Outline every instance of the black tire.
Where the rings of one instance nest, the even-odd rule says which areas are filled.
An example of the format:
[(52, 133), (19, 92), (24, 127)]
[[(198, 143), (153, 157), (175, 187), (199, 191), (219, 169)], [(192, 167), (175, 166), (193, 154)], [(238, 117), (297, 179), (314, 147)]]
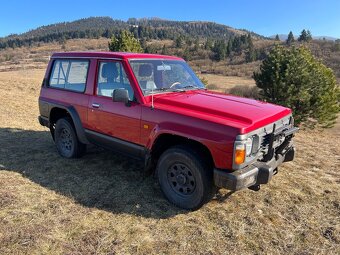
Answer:
[(84, 154), (86, 150), (86, 145), (80, 142), (77, 137), (75, 130), (73, 126), (72, 121), (70, 118), (60, 118), (56, 123), (54, 133), (55, 143), (58, 151), (61, 156), (67, 158), (78, 158), (84, 155)]
[(55, 127), (54, 126), (50, 126), (50, 133), (53, 140), (54, 142), (55, 140)]
[(216, 193), (216, 188), (213, 183), (213, 171), (204, 160), (201, 154), (197, 152), (189, 146), (174, 146), (164, 152), (161, 156), (158, 162), (156, 171), (157, 171), (158, 180), (162, 191), (167, 199), (172, 203), (177, 206), (184, 209), (194, 210), (200, 208), (205, 203), (209, 201)]

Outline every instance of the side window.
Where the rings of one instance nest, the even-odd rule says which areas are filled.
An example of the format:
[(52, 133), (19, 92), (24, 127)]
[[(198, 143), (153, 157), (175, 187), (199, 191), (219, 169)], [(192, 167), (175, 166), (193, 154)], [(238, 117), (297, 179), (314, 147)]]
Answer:
[(66, 77), (67, 72), (69, 63), (68, 61), (55, 60), (52, 72), (50, 79), (49, 85), (50, 87), (63, 88), (65, 87)]
[(84, 92), (86, 84), (89, 63), (88, 61), (74, 60), (55, 60), (50, 78), (49, 85), (51, 87), (64, 89), (79, 92)]
[(126, 74), (122, 65), (120, 62), (100, 62), (98, 73), (97, 90), (97, 95), (109, 97), (112, 97), (113, 91), (115, 89), (122, 88), (128, 90), (130, 100), (133, 100), (134, 96), (134, 93)]

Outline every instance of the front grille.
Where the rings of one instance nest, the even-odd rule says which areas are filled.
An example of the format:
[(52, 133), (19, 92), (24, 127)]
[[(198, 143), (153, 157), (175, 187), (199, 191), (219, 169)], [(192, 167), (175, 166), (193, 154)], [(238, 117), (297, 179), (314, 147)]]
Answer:
[[(253, 144), (252, 153), (247, 158), (247, 162), (253, 162), (254, 160), (263, 161), (268, 159), (273, 152), (269, 147), (271, 142), (273, 142), (272, 149), (277, 149), (281, 145), (284, 140), (284, 136), (281, 136), (281, 130), (284, 131), (284, 129), (288, 128), (292, 125), (290, 120), (291, 116), (288, 116), (275, 122), (258, 129), (250, 133), (247, 137), (253, 137)], [(274, 141), (271, 141), (273, 131), (275, 134)]]
[(263, 136), (261, 146), (262, 148), (268, 146), (270, 142), (271, 136), (271, 134), (267, 134)]
[[(260, 152), (262, 152), (262, 155), (265, 156), (269, 153), (270, 153), (270, 147), (272, 148), (275, 150), (277, 148), (284, 142), (285, 138), (284, 135), (283, 137), (279, 131), (278, 135), (275, 131), (275, 137), (272, 138), (275, 140), (271, 141), (272, 137), (272, 133), (267, 134), (263, 134), (260, 148)], [(284, 130), (284, 126), (280, 128), (283, 130)], [(270, 146), (270, 143), (272, 142), (272, 145)]]

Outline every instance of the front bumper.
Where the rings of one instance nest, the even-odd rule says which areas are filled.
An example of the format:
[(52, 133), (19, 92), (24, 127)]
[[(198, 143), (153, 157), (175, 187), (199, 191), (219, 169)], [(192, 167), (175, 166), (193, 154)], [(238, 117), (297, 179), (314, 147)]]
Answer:
[(293, 161), (295, 154), (295, 149), (292, 145), (284, 154), (275, 154), (272, 159), (266, 162), (256, 162), (251, 165), (233, 172), (227, 172), (224, 170), (214, 169), (214, 182), (217, 187), (225, 188), (234, 191), (241, 190), (241, 189), (262, 184), (267, 184), (278, 171), (278, 166), (284, 162)]

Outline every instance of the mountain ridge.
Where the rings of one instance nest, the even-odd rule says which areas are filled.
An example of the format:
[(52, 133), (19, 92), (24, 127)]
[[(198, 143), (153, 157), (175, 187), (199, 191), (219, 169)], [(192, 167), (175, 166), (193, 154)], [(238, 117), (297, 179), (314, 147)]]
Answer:
[[(15, 34), (11, 34), (6, 36), (0, 37), (0, 39), (14, 38), (17, 37), (34, 36), (36, 32), (39, 32), (45, 30), (51, 30), (51, 32), (55, 32), (56, 29), (59, 29), (63, 26), (70, 26), (66, 29), (69, 31), (74, 31), (75, 29), (79, 29), (79, 24), (82, 23), (83, 27), (79, 30), (83, 30), (85, 25), (86, 29), (98, 29), (100, 24), (100, 29), (107, 29), (112, 28), (113, 25), (118, 25), (119, 28), (124, 28), (128, 29), (130, 25), (152, 26), (159, 27), (158, 23), (159, 24), (166, 24), (170, 25), (179, 24), (186, 24), (190, 25), (199, 24), (205, 24), (214, 25), (222, 28), (234, 30), (253, 34), (254, 36), (265, 37), (265, 36), (260, 35), (246, 29), (239, 29), (223, 24), (218, 23), (211, 21), (195, 20), (187, 21), (173, 20), (165, 19), (157, 17), (143, 18), (129, 18), (125, 21), (107, 16), (100, 16), (96, 17), (91, 17), (83, 18), (71, 21), (59, 22), (40, 26), (22, 33)], [(88, 26), (92, 24), (92, 27)]]
[[(338, 38), (337, 38), (329, 36), (313, 36), (311, 37), (315, 40), (323, 40), (324, 37), (326, 39), (324, 40), (331, 41), (335, 41), (340, 39)], [(288, 34), (278, 34), (280, 40), (283, 41), (287, 40), (288, 36)], [(274, 39), (275, 39), (276, 35), (273, 35), (269, 36), (269, 38)], [(298, 35), (294, 35), (295, 39), (299, 38), (298, 37)]]
[(40, 42), (63, 41), (68, 39), (83, 38), (95, 38), (104, 37), (109, 38), (113, 35), (124, 29), (129, 30), (134, 33), (136, 37), (150, 39), (169, 39), (173, 40), (180, 36), (196, 38), (223, 39), (227, 40), (238, 35), (242, 35), (250, 33), (253, 37), (265, 39), (266, 37), (244, 29), (237, 29), (229, 26), (208, 21), (177, 21), (158, 18), (144, 18), (140, 19), (134, 18), (130, 18), (126, 21), (110, 18), (112, 17), (89, 17), (67, 22), (62, 22), (41, 26), (20, 34), (14, 34), (0, 38), (0, 48), (12, 47), (12, 48), (30, 45), (33, 43)]

